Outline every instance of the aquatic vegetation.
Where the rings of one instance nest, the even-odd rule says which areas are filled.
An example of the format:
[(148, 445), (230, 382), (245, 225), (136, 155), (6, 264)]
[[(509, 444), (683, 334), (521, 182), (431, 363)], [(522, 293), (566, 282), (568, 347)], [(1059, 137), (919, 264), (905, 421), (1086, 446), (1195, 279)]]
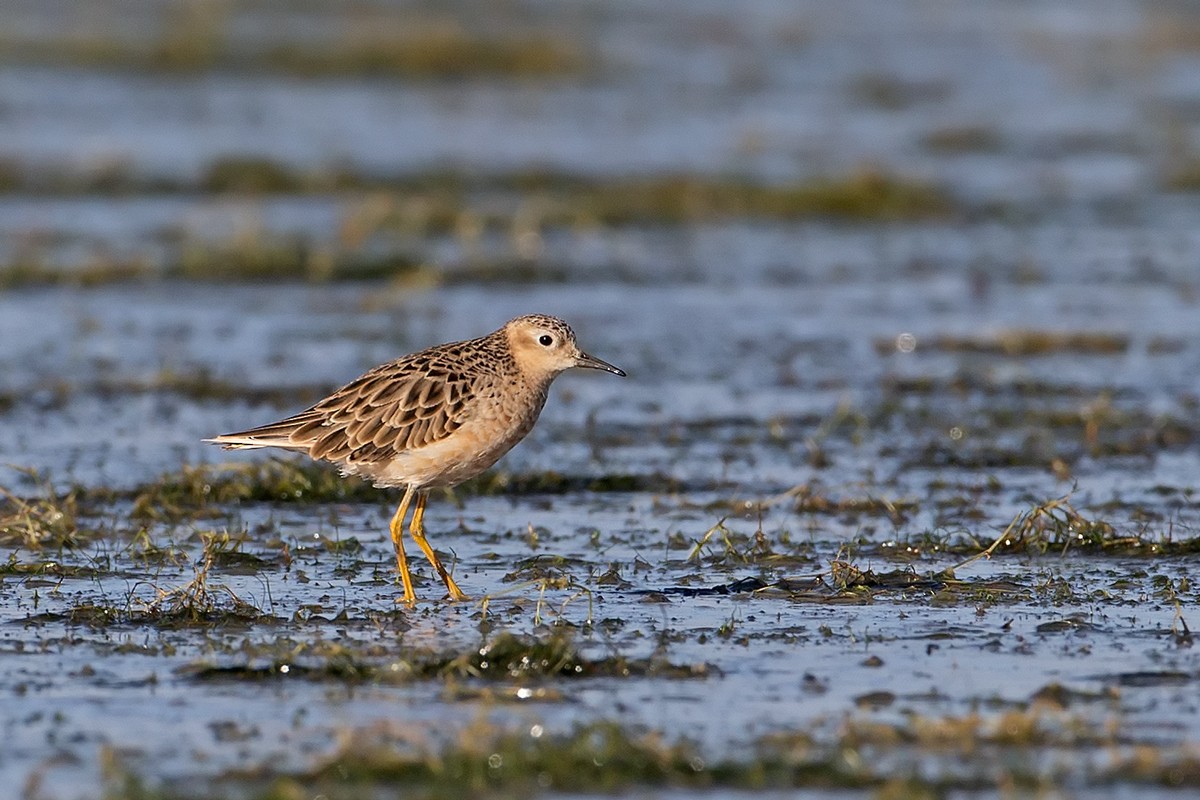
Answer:
[(808, 485), (800, 485), (786, 493), (790, 498), (794, 498), (796, 512), (828, 514), (844, 514), (852, 516), (884, 516), (897, 525), (904, 523), (912, 514), (919, 510), (921, 504), (913, 499), (890, 499), (879, 497), (852, 497), (832, 498)]
[(965, 126), (950, 126), (929, 131), (922, 139), (923, 146), (931, 152), (948, 155), (978, 153), (992, 153), (1001, 150), (1005, 143), (999, 131), (991, 127), (979, 125), (969, 125)]
[[(1069, 713), (1052, 701), (1036, 698), (1014, 710), (954, 716), (911, 715), (902, 723), (883, 722), (863, 713), (849, 717), (831, 741), (802, 730), (779, 731), (759, 738), (745, 753), (711, 756), (689, 740), (602, 719), (558, 732), (538, 722), (519, 727), (478, 721), (438, 748), (410, 730), (388, 722), (345, 731), (337, 751), (308, 771), (289, 773), (267, 768), (246, 774), (229, 772), (203, 788), (179, 786), (146, 795), (135, 772), (115, 762), (109, 769), (110, 787), (122, 797), (171, 799), (217, 797), (229, 790), (260, 792), (262, 797), (289, 798), (316, 790), (328, 798), (349, 798), (401, 788), (416, 796), (517, 797), (529, 792), (610, 793), (643, 789), (683, 788), (691, 791), (790, 789), (874, 789), (878, 797), (942, 797), (946, 792), (979, 790), (1000, 781), (1013, 788), (1034, 791), (1062, 784), (1098, 787), (1153, 785), (1192, 787), (1200, 780), (1200, 760), (1184, 749), (1125, 748), (1112, 728), (1098, 723), (1086, 713)], [(1046, 749), (1088, 762), (1084, 769), (1038, 758)], [(1087, 756), (1098, 749), (1118, 756), (1104, 765)]]
[(1172, 192), (1195, 192), (1200, 191), (1200, 157), (1192, 155), (1176, 159), (1178, 163), (1168, 170), (1162, 180), (1164, 190)]
[(365, 482), (342, 479), (336, 470), (297, 460), (271, 459), (215, 465), (185, 466), (177, 473), (162, 476), (156, 483), (135, 490), (131, 515), (136, 518), (178, 518), (194, 513), (198, 509), (211, 508), (237, 502), (297, 501), (309, 503), (356, 500), (362, 502), (378, 502), (381, 494)]
[(431, 24), (418, 18), (380, 18), (375, 24), (344, 31), (339, 35), (322, 34), (319, 41), (288, 39), (278, 36), (254, 48), (238, 41), (231, 30), (233, 5), (215, 13), (206, 3), (182, 3), (163, 21), (160, 37), (134, 37), (94, 29), (87, 32), (73, 32), (66, 26), (54, 36), (22, 37), (11, 32), (0, 38), (0, 63), (66, 66), (96, 70), (127, 70), (142, 73), (188, 74), (222, 72), (253, 75), (270, 74), (304, 77), (369, 77), (390, 79), (457, 80), (484, 77), (546, 78), (579, 73), (587, 63), (582, 52), (568, 40), (550, 35), (481, 35), (455, 25)]
[[(959, 336), (943, 334), (914, 340), (914, 347), (924, 350), (1002, 355), (1009, 357), (1035, 357), (1066, 353), (1076, 353), (1082, 355), (1109, 355), (1127, 352), (1131, 338), (1126, 334), (1107, 331), (1062, 331), (1027, 329), (1007, 329), (984, 335)], [(894, 339), (877, 339), (875, 343), (876, 351), (881, 355), (890, 355), (898, 352)]]
[[(267, 158), (229, 156), (213, 161), (197, 184), (154, 181), (152, 186), (137, 185), (138, 177), (125, 178), (118, 187), (89, 175), (31, 175), (11, 191), (66, 196), (138, 191), (245, 196), (352, 193), (343, 207), (340, 234), (332, 239), (309, 232), (281, 233), (250, 222), (231, 234), (200, 237), (176, 234), (150, 255), (115, 255), (106, 251), (71, 255), (69, 264), (49, 255), (54, 243), (31, 240), (0, 263), (0, 289), (45, 286), (97, 286), (156, 280), (219, 282), (307, 282), (384, 281), (413, 286), (472, 283), (561, 283), (568, 277), (562, 266), (540, 257), (535, 243), (556, 231), (655, 225), (692, 225), (744, 218), (783, 221), (822, 218), (861, 223), (939, 218), (957, 213), (955, 200), (934, 186), (873, 170), (772, 184), (749, 178), (680, 174), (643, 177), (590, 177), (549, 173), (466, 175), (436, 173), (398, 176), (300, 171)], [(483, 235), (496, 235), (509, 246), (446, 265), (437, 255), (437, 237), (451, 236), (472, 252)]]
[(631, 179), (582, 188), (567, 208), (576, 205), (580, 213), (609, 225), (634, 224), (676, 224), (728, 217), (775, 219), (832, 218), (850, 220), (918, 219), (950, 215), (954, 205), (950, 198), (935, 187), (867, 169), (846, 176), (768, 185), (737, 178), (707, 178), (683, 175), (641, 179)]
[[(132, 490), (134, 518), (180, 518), (201, 509), (210, 509), (236, 502), (296, 502), (309, 503), (354, 502), (381, 503), (386, 497), (366, 481), (342, 479), (336, 469), (304, 460), (279, 458), (254, 461), (207, 465), (185, 465), (179, 472), (162, 475), (156, 482)], [(468, 496), (506, 494), (564, 494), (574, 492), (672, 491), (677, 484), (667, 476), (613, 475), (585, 476), (564, 475), (554, 472), (516, 473), (494, 470), (456, 487), (450, 494)]]
[(849, 92), (858, 102), (887, 111), (901, 111), (916, 105), (934, 102), (943, 98), (949, 90), (948, 85), (940, 82), (911, 80), (889, 73), (867, 73), (859, 76), (850, 83)]
[(669, 679), (705, 678), (717, 672), (708, 664), (675, 664), (664, 658), (637, 658), (614, 654), (598, 658), (583, 655), (569, 631), (556, 630), (543, 637), (526, 637), (503, 631), (460, 651), (420, 648), (384, 649), (329, 642), (293, 643), (284, 655), (253, 651), (245, 661), (217, 664), (200, 661), (181, 668), (180, 674), (193, 680), (253, 681), (271, 679), (399, 684), (420, 681), (439, 681), (456, 687), (461, 680), (520, 684), (560, 679), (655, 677)]
[(1104, 520), (1087, 518), (1069, 503), (1069, 495), (1054, 499), (1037, 504), (1019, 514), (1000, 535), (985, 549), (964, 563), (991, 556), (998, 550), (1009, 552), (1031, 552), (1042, 553), (1054, 549), (1064, 552), (1072, 548), (1106, 550), (1124, 549), (1132, 545), (1135, 549), (1139, 543), (1138, 537), (1118, 536), (1115, 527)]
[(78, 498), (74, 492), (61, 497), (55, 495), (46, 485), (39, 496), (28, 498), (18, 497), (4, 487), (0, 487), (0, 545), (7, 547), (21, 547), (38, 550), (47, 548), (52, 549), (70, 546), (79, 540), (78, 510)]

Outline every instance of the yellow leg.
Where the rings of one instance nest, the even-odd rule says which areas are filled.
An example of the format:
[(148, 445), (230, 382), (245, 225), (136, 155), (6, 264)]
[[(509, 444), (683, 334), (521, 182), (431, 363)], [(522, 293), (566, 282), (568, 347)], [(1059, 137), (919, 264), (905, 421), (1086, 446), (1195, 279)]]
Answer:
[(421, 491), (418, 495), (409, 530), (413, 539), (422, 550), (447, 587), (451, 600), (460, 601), (469, 599), (466, 594), (461, 591), (447, 571), (428, 542), (424, 532), (423, 521), (423, 515), (427, 499), (427, 493)]
[(402, 539), (403, 531), (403, 522), (416, 487), (409, 486), (406, 491), (391, 521), (389, 528), (397, 559), (397, 568), (403, 584), (404, 590), (403, 602), (409, 605), (415, 605), (416, 597), (408, 567)]

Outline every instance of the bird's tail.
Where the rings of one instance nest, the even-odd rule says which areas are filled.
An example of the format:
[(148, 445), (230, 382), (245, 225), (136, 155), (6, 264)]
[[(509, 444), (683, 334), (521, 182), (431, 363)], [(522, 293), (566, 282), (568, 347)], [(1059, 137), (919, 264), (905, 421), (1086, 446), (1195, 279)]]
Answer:
[(305, 412), (284, 420), (243, 431), (219, 435), (202, 441), (220, 445), (226, 450), (241, 449), (278, 448), (306, 451), (312, 446), (311, 433), (322, 427), (322, 418), (309, 412)]

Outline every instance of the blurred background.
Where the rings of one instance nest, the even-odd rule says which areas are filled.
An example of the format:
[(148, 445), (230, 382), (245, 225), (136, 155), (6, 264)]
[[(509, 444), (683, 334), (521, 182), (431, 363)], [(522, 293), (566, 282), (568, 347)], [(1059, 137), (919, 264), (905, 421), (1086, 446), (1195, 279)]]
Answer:
[[(1069, 376), (1068, 413), (1128, 398), (1158, 414), (1186, 415), (1195, 399), (1200, 167), (1200, 15), (1190, 3), (1088, 2), (535, 2), (293, 2), (186, 0), (181, 2), (4, 0), (0, 9), (0, 374), (1, 451), (7, 461), (79, 481), (131, 481), (206, 456), (197, 439), (310, 401), (376, 362), (442, 340), (477, 336), (520, 312), (556, 312), (575, 322), (586, 346), (632, 371), (628, 383), (576, 381), (554, 419), (570, 427), (597, 409), (638, 430), (714, 418), (819, 422), (840, 404), (868, 412), (896, 399), (896, 379), (999, 381)], [(629, 469), (710, 473), (691, 451), (630, 452)], [(981, 428), (957, 407), (919, 445), (969, 447), (945, 431)], [(1078, 436), (1034, 455), (1037, 465), (1072, 463), (1089, 452)], [(787, 486), (805, 478), (797, 462), (764, 480)], [(586, 450), (565, 457), (569, 469), (587, 470)], [(1037, 439), (1054, 433), (1018, 426), (1018, 436)]]

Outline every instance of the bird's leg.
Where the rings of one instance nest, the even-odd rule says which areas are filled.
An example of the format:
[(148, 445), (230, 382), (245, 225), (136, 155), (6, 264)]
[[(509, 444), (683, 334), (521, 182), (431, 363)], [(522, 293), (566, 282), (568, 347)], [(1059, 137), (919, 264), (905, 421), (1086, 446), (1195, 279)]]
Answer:
[(403, 602), (409, 605), (415, 605), (416, 597), (408, 567), (402, 539), (404, 519), (415, 491), (415, 486), (409, 485), (390, 523), (389, 528), (397, 559), (397, 568), (403, 584), (404, 590)]
[(427, 492), (422, 492), (418, 494), (413, 516), (410, 525), (410, 533), (414, 540), (422, 550), (447, 587), (451, 600), (460, 601), (469, 599), (466, 594), (461, 591), (447, 571), (428, 542), (424, 532), (423, 521), (423, 515), (427, 499)]

